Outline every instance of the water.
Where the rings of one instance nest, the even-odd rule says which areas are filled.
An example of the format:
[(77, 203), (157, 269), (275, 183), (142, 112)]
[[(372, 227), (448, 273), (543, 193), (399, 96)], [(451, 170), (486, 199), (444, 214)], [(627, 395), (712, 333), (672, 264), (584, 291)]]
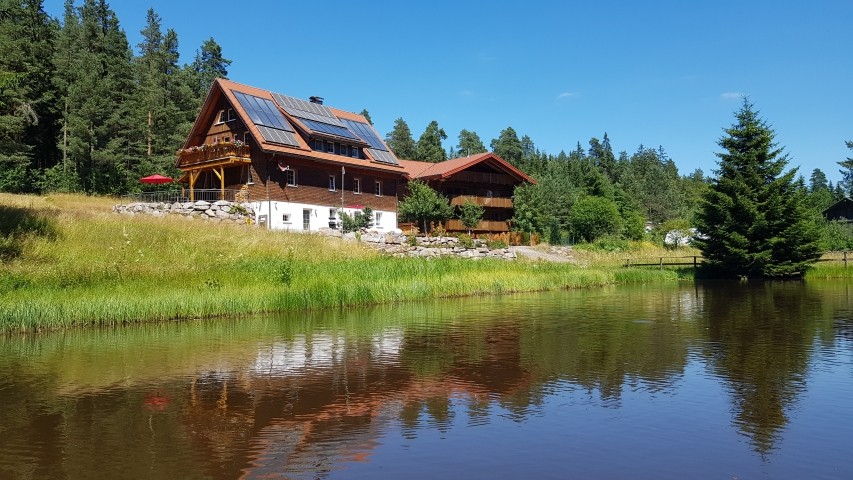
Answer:
[(450, 300), (367, 309), (69, 332), (36, 336), (0, 338), (0, 478), (655, 478), (806, 478), (849, 479), (853, 471), (853, 293), (846, 281), (801, 283), (723, 283), (613, 287), (604, 289)]

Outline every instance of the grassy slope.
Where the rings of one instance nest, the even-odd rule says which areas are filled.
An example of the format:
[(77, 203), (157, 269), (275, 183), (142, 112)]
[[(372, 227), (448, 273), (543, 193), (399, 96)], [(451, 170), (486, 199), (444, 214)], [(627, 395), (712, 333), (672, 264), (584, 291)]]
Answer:
[(374, 304), (431, 298), (595, 286), (629, 281), (676, 280), (674, 272), (582, 268), (573, 265), (486, 260), (387, 258), (362, 245), (322, 236), (267, 231), (243, 225), (211, 223), (174, 217), (123, 216), (110, 212), (115, 200), (71, 195), (35, 197), (0, 194), (0, 236), (5, 235), (5, 260), (0, 265), (0, 331), (21, 331), (91, 324), (110, 324), (244, 314), (257, 312)]

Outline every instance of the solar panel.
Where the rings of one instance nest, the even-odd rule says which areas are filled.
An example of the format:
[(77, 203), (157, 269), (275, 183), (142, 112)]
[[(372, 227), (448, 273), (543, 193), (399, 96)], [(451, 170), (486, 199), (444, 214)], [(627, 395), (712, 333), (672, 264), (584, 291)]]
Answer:
[(391, 152), (387, 151), (379, 150), (372, 148), (367, 149), (371, 156), (378, 162), (393, 165), (398, 165), (397, 159), (395, 157)]
[(359, 137), (345, 127), (332, 125), (307, 119), (299, 119), (305, 126), (318, 133), (323, 133), (353, 140), (359, 142), (363, 141)]
[[(290, 114), (302, 118), (308, 118), (316, 121), (320, 121), (334, 125), (343, 126), (329, 108), (321, 104), (305, 101), (297, 98), (275, 93), (272, 93), (273, 99), (286, 111)], [(310, 117), (302, 116), (306, 114), (314, 114)], [(321, 120), (313, 116), (325, 117)]]
[(275, 143), (292, 146), (300, 146), (295, 136), (295, 131), (271, 100), (262, 98), (236, 91), (232, 91), (237, 99), (252, 121), (257, 127), (264, 140), (271, 143)]
[(284, 110), (290, 115), (301, 119), (305, 119), (342, 127), (345, 127), (343, 123), (337, 118), (327, 117), (309, 112), (304, 111), (288, 107), (283, 107)]
[(345, 119), (342, 121), (354, 132), (372, 147), (377, 150), (386, 151), (388, 150), (384, 144), (376, 135), (373, 129), (368, 124), (361, 122)]
[(257, 126), (257, 127), (262, 136), (267, 142), (293, 146), (300, 146), (295, 136), (295, 133), (285, 131), (260, 125)]
[(294, 132), (293, 128), (289, 124), (272, 101), (262, 98), (240, 92), (234, 91), (234, 94), (238, 101), (254, 123), (256, 124), (287, 131)]

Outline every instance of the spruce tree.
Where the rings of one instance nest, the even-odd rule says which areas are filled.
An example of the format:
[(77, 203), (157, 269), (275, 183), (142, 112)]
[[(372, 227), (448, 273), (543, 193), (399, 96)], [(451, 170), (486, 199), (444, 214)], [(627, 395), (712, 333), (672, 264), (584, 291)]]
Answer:
[[(843, 168), (839, 171), (842, 175), (842, 181), (837, 185), (843, 190), (845, 194), (849, 195), (853, 194), (853, 158), (847, 157), (846, 160), (836, 162)], [(846, 141), (846, 146), (851, 150), (853, 150), (853, 141)]]
[(523, 153), (523, 146), (517, 135), (516, 131), (512, 127), (508, 127), (500, 132), (499, 138), (493, 139), (490, 145), (492, 151), (503, 159), (515, 166), (521, 165)]
[(405, 159), (415, 159), (417, 155), (417, 148), (412, 136), (410, 128), (403, 118), (399, 118), (395, 120), (393, 130), (386, 135), (386, 142), (388, 146), (398, 158)]
[(447, 159), (447, 154), (442, 145), (442, 141), (448, 137), (443, 129), (439, 128), (437, 121), (434, 120), (429, 123), (424, 132), (419, 139), (417, 143), (417, 150), (416, 159), (420, 161), (430, 162), (434, 163), (441, 162)]
[(211, 86), (216, 78), (227, 78), (228, 69), (232, 61), (223, 57), (221, 46), (211, 37), (202, 43), (200, 50), (196, 52), (195, 58), (192, 64), (187, 67), (188, 74), (192, 91), (195, 98), (195, 103), (193, 107), (193, 116), (200, 107), (206, 97)]
[(487, 150), (482, 141), (476, 132), (465, 130), (467, 129), (462, 129), (459, 134), (458, 139), (459, 142), (455, 150), (458, 156), (468, 156), (486, 152)]
[(719, 154), (719, 167), (697, 215), (697, 228), (701, 234), (696, 241), (705, 258), (703, 269), (708, 274), (728, 277), (757, 278), (802, 276), (808, 267), (818, 256), (818, 225), (805, 202), (805, 188), (798, 186), (795, 180), (797, 168), (784, 172), (788, 159), (774, 141), (774, 132), (758, 115), (746, 98), (741, 108), (735, 115), (737, 119), (718, 143), (725, 151)]

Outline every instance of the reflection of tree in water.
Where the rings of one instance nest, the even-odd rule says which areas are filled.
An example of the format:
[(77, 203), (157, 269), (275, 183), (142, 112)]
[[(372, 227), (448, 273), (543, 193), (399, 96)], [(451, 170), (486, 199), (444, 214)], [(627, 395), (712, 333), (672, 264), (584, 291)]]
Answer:
[(804, 381), (818, 327), (815, 319), (823, 318), (820, 312), (822, 303), (820, 295), (806, 288), (800, 283), (733, 283), (726, 289), (719, 285), (703, 290), (706, 297), (705, 321), (708, 331), (707, 353), (710, 366), (718, 376), (729, 382), (737, 427), (750, 438), (756, 451), (763, 455), (770, 453), (788, 421), (787, 413), (805, 387)]

